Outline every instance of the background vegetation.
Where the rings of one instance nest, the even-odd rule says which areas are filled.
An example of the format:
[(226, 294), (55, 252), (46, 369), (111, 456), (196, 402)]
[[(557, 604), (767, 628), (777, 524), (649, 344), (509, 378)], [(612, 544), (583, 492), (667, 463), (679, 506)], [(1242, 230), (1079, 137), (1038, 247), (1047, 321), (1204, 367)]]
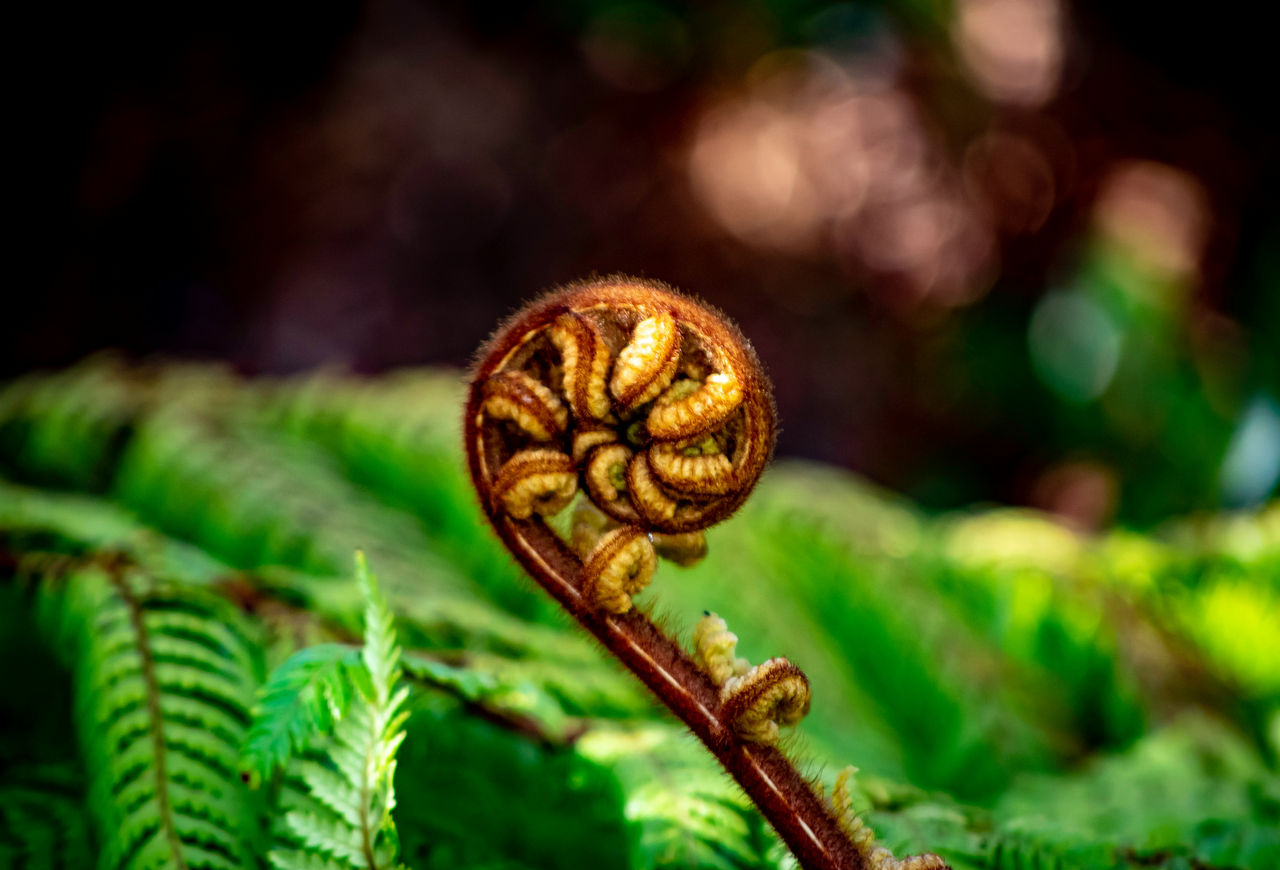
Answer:
[[(463, 472), (456, 428), (461, 378), (452, 371), (407, 371), (368, 380), (336, 375), (245, 381), (212, 367), (128, 365), (103, 356), (61, 373), (17, 379), (0, 396), (0, 557), (4, 575), (0, 862), (17, 866), (170, 866), (178, 853), (188, 867), (261, 866), (270, 849), (281, 866), (366, 866), (342, 825), (342, 734), (325, 743), (334, 722), (381, 709), (376, 770), (395, 772), (394, 813), (382, 851), (414, 867), (774, 867), (788, 862), (765, 825), (698, 746), (531, 587), (483, 527)], [(704, 608), (723, 613), (753, 659), (784, 653), (810, 674), (816, 701), (791, 746), (827, 786), (845, 763), (859, 765), (855, 798), (884, 843), (897, 851), (938, 850), (957, 867), (1274, 867), (1280, 852), (1280, 508), (1173, 520), (1148, 535), (1121, 531), (1085, 538), (1032, 511), (995, 509), (931, 516), (832, 467), (780, 461), (739, 516), (711, 532), (708, 560), (687, 572), (665, 565), (649, 594), (670, 626), (686, 633)], [(352, 566), (359, 546), (379, 576), (389, 611)], [(398, 725), (391, 690), (402, 667), (408, 720)], [(285, 849), (321, 844), (313, 863), (290, 863)]]

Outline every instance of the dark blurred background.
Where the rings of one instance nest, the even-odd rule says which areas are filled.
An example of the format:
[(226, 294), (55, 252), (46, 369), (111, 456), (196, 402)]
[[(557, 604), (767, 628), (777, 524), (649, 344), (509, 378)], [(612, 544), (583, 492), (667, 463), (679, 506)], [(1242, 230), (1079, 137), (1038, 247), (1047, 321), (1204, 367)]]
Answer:
[(18, 114), (37, 194), (14, 252), (21, 275), (0, 324), (0, 375), (68, 364), (101, 348), (225, 360), (244, 373), (285, 373), (331, 364), (368, 372), (428, 362), (461, 366), (500, 317), (539, 289), (593, 273), (623, 271), (665, 280), (718, 304), (742, 323), (774, 377), (784, 427), (778, 452), (841, 464), (937, 509), (987, 500), (1040, 506), (1087, 530), (1115, 521), (1145, 527), (1175, 513), (1254, 504), (1275, 491), (1280, 470), (1280, 192), (1272, 34), (1242, 0), (1179, 9), (1168, 4), (1003, 0), (718, 3), (590, 2), (504, 4), (375, 0), (364, 4), (173, 4), (165, 11), (47, 6), (13, 34), (39, 58), (18, 86), (34, 105)]

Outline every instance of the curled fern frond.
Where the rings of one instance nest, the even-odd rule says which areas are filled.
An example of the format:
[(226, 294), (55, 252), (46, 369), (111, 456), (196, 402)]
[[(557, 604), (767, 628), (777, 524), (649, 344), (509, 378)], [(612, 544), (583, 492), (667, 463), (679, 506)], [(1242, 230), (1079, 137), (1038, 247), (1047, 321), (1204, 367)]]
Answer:
[(737, 636), (728, 630), (724, 619), (708, 612), (694, 629), (694, 660), (719, 688), (725, 717), (740, 736), (754, 743), (768, 745), (777, 744), (780, 726), (794, 725), (808, 713), (811, 697), (808, 679), (802, 671), (784, 658), (773, 658), (755, 666), (736, 656)]
[[(630, 598), (645, 588), (656, 566), (657, 550), (650, 536), (698, 533), (731, 516), (744, 504), (772, 454), (777, 429), (771, 386), (751, 345), (724, 315), (657, 282), (615, 276), (576, 283), (529, 303), (501, 327), (480, 352), (464, 411), (464, 443), (475, 490), (497, 535), (535, 581), (678, 716), (717, 758), (757, 805), (804, 866), (829, 870), (865, 866), (827, 809), (785, 755), (772, 746), (777, 722), (792, 724), (808, 709), (808, 682), (799, 669), (780, 660), (763, 665), (757, 677), (726, 697), (673, 639), (634, 607)], [(612, 523), (564, 534), (551, 522), (579, 493)], [(671, 550), (681, 564), (694, 562), (704, 548), (694, 538)]]

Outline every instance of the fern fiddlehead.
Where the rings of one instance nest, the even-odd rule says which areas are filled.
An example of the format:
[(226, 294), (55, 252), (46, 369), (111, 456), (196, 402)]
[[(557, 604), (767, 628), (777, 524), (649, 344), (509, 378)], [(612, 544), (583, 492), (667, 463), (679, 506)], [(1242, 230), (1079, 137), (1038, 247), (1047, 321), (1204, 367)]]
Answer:
[[(703, 654), (697, 662), (631, 602), (653, 577), (659, 555), (685, 565), (706, 551), (702, 531), (732, 514), (746, 499), (773, 452), (776, 421), (770, 384), (749, 342), (723, 315), (655, 282), (615, 277), (572, 285), (533, 302), (502, 326), (481, 351), (464, 412), (465, 443), (471, 475), (492, 527), (528, 572), (698, 736), (760, 809), (802, 864), (810, 868), (863, 868), (872, 866), (866, 851), (850, 838), (840, 819), (775, 746), (779, 726), (793, 724), (808, 710), (809, 686), (801, 670), (782, 658), (751, 668), (709, 668)], [(579, 499), (567, 537), (546, 522)]]

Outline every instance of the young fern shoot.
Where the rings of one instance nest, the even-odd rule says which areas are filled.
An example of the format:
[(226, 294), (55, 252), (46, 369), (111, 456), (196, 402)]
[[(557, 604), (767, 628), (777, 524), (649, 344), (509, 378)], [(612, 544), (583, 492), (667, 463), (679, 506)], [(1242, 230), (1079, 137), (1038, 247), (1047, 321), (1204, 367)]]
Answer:
[[(540, 585), (646, 685), (704, 743), (751, 798), (804, 867), (814, 870), (873, 867), (867, 849), (850, 837), (847, 825), (776, 747), (780, 726), (794, 725), (809, 709), (809, 683), (800, 668), (778, 657), (753, 668), (733, 658), (724, 623), (699, 625), (696, 660), (633, 605), (631, 598), (650, 585), (660, 556), (681, 565), (695, 563), (707, 550), (702, 531), (731, 515), (749, 495), (773, 452), (776, 423), (771, 387), (752, 346), (724, 315), (656, 282), (617, 276), (570, 285), (530, 303), (505, 323), (481, 350), (464, 411), (465, 443), (471, 475), (487, 517), (509, 550)], [(569, 536), (561, 536), (546, 522), (576, 501)]]
[(267, 777), (309, 746), (313, 749), (293, 767), (310, 796), (283, 816), (290, 846), (270, 852), (272, 865), (283, 870), (310, 868), (389, 870), (396, 867), (399, 844), (391, 814), (395, 805), (394, 780), (396, 751), (404, 738), (405, 702), (410, 689), (401, 682), (401, 650), (396, 643), (392, 613), (361, 553), (356, 554), (356, 576), (365, 600), (363, 646), (358, 652), (333, 644), (301, 650), (280, 666), (264, 685), (244, 753), (250, 778)]

